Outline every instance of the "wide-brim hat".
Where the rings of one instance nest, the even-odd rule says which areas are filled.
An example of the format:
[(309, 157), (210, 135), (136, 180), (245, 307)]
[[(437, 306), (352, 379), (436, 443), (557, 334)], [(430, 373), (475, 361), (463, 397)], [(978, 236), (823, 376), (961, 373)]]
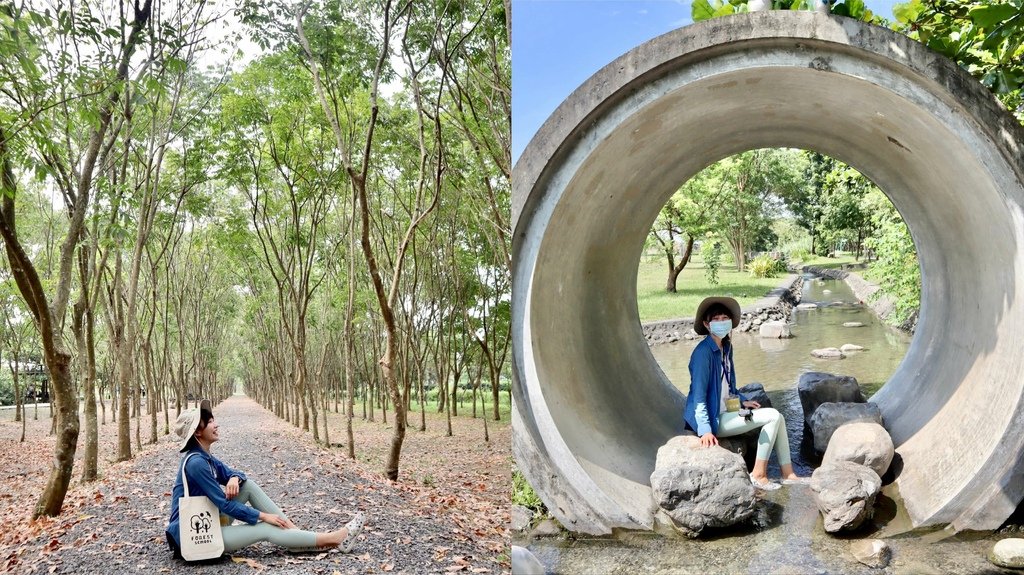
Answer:
[(184, 451), (189, 441), (194, 435), (201, 420), (200, 415), (200, 410), (205, 409), (212, 412), (211, 402), (204, 398), (200, 403), (200, 407), (186, 410), (181, 413), (178, 417), (175, 424), (175, 433), (180, 439), (179, 451)]
[(703, 300), (698, 307), (696, 312), (693, 329), (698, 334), (707, 336), (708, 332), (703, 319), (706, 312), (713, 304), (721, 304), (727, 308), (731, 317), (733, 329), (739, 326), (741, 314), (741, 309), (738, 303), (734, 298), (728, 297), (708, 297)]

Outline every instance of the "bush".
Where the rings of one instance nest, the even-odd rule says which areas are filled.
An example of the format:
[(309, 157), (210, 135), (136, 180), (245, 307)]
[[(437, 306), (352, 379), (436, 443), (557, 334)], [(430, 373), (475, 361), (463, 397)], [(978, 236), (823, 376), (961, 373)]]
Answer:
[(786, 263), (781, 259), (776, 259), (767, 254), (762, 254), (752, 260), (749, 264), (750, 273), (752, 277), (761, 278), (765, 278), (776, 277), (786, 271)]
[(718, 285), (718, 271), (720, 267), (723, 253), (722, 247), (720, 241), (716, 238), (714, 238), (709, 235), (708, 239), (702, 243), (701, 250), (701, 255), (705, 265), (705, 275), (707, 280), (710, 285)]

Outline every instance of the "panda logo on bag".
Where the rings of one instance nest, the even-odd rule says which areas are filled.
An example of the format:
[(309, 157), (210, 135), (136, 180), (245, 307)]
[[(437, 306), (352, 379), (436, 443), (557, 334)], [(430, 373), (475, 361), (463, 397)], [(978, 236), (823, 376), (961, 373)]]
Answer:
[(190, 519), (190, 526), (193, 532), (197, 533), (209, 532), (211, 525), (211, 514), (207, 511), (194, 515)]

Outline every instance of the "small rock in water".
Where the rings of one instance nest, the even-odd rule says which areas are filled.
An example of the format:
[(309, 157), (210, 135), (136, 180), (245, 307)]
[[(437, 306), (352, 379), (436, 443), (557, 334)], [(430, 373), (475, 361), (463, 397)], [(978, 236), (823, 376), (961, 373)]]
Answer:
[(818, 306), (816, 304), (812, 303), (802, 303), (797, 305), (797, 309), (802, 310), (812, 310), (817, 308)]
[(832, 291), (827, 289), (826, 289), (822, 291), (823, 294), (828, 295), (832, 293)]
[(988, 559), (996, 565), (1003, 567), (1014, 569), (1020, 569), (1024, 568), (1024, 539), (1018, 538), (1008, 538), (999, 541), (993, 546), (989, 553)]
[(534, 513), (527, 507), (520, 505), (513, 505), (512, 507), (511, 522), (513, 531), (525, 531), (528, 529)]
[(887, 567), (891, 559), (891, 550), (886, 542), (878, 539), (869, 539), (853, 541), (850, 546), (850, 550), (854, 557), (860, 562), (870, 567), (879, 569)]
[(544, 567), (536, 557), (528, 550), (520, 546), (512, 545), (512, 571), (513, 575), (543, 575), (547, 572)]
[(843, 323), (843, 327), (854, 328), (859, 327), (863, 327), (866, 325), (865, 324), (861, 322), (852, 321), (850, 322), (845, 322)]
[(842, 359), (846, 356), (838, 349), (833, 347), (831, 348), (816, 349), (811, 351), (811, 355), (818, 358), (827, 359)]
[(770, 321), (761, 324), (759, 330), (759, 334), (761, 338), (778, 339), (792, 337), (792, 333), (788, 324), (782, 321)]
[(863, 351), (865, 348), (861, 346), (853, 344), (847, 343), (848, 344), (843, 344), (840, 348), (841, 351), (845, 353), (848, 352), (859, 351)]
[(547, 519), (538, 524), (537, 527), (532, 531), (531, 535), (535, 537), (554, 537), (561, 534), (561, 530), (558, 524), (553, 520)]

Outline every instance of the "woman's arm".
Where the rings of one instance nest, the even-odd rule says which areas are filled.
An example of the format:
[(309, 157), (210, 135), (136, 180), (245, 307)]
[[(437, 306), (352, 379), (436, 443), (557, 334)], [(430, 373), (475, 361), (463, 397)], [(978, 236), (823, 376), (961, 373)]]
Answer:
[(217, 458), (211, 455), (210, 458), (213, 462), (216, 470), (216, 480), (222, 485), (226, 485), (229, 480), (233, 477), (238, 477), (240, 482), (243, 482), (247, 480), (247, 476), (242, 472), (229, 467)]
[(190, 496), (204, 495), (210, 499), (222, 513), (250, 524), (256, 524), (260, 518), (260, 511), (227, 498), (215, 476), (213, 470), (204, 457), (194, 456), (187, 461), (186, 468), (186, 480), (190, 481)]
[(711, 428), (707, 403), (708, 384), (711, 379), (709, 358), (699, 345), (690, 357), (689, 368), (691, 379), (690, 393), (694, 394), (695, 404), (695, 416), (697, 424), (697, 435), (701, 437), (712, 432)]

